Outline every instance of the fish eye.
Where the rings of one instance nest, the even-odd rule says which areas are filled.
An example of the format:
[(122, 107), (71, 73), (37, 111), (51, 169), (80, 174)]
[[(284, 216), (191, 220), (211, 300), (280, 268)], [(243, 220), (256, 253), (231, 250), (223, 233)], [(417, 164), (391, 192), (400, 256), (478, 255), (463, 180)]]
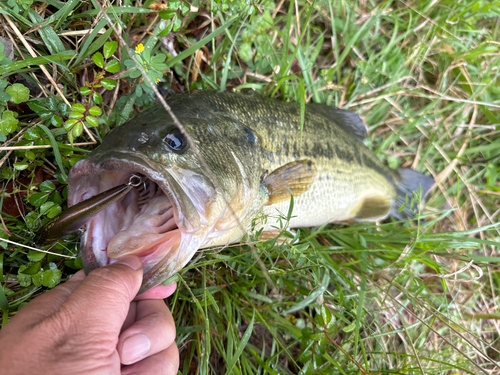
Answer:
[(187, 138), (183, 135), (179, 129), (175, 127), (176, 128), (171, 128), (163, 138), (163, 140), (168, 146), (171, 150), (177, 153), (183, 153), (187, 149), (188, 143)]

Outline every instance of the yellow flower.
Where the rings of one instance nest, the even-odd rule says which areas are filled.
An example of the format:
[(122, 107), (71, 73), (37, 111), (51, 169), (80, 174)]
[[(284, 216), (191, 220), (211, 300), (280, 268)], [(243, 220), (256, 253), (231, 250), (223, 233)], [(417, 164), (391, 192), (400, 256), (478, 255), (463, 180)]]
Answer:
[(142, 43), (141, 43), (137, 45), (135, 49), (135, 51), (138, 55), (139, 54), (144, 51), (144, 47)]
[(156, 82), (157, 84), (161, 81), (160, 80), (159, 78), (156, 78)]

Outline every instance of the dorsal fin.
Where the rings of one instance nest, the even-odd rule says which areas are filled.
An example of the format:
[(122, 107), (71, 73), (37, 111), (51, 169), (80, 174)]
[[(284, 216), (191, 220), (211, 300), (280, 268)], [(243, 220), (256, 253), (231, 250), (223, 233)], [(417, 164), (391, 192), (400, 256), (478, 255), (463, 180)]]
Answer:
[(262, 180), (262, 184), (267, 190), (269, 197), (267, 205), (278, 203), (278, 202), (290, 199), (290, 190), (295, 198), (309, 189), (312, 184), (317, 173), (317, 169), (314, 163), (308, 160), (301, 160), (286, 164), (283, 166), (275, 170)]
[(321, 115), (332, 121), (340, 128), (347, 133), (354, 135), (357, 139), (362, 140), (367, 137), (367, 128), (365, 124), (357, 114), (353, 112), (332, 106), (328, 106), (324, 104), (310, 103), (305, 107), (310, 109), (313, 112)]

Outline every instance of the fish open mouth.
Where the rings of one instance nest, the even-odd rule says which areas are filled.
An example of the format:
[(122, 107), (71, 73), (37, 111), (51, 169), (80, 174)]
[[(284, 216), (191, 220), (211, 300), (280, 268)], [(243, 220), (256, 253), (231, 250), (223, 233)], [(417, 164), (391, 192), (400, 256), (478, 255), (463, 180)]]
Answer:
[[(181, 238), (181, 233), (175, 220), (174, 207), (167, 196), (157, 183), (148, 178), (143, 178), (143, 182), (123, 197), (100, 212), (87, 224), (87, 228), (84, 238), (84, 246), (93, 248), (87, 254), (94, 257), (96, 262), (100, 265), (106, 265), (123, 256), (132, 254), (140, 257), (144, 265), (146, 271), (156, 264), (172, 250), (178, 248)], [(117, 186), (116, 181), (129, 180), (132, 174), (128, 172), (105, 172), (101, 173), (101, 189), (105, 190)], [(89, 197), (84, 193), (80, 199), (84, 200)], [(88, 259), (91, 263), (93, 259)]]
[[(189, 242), (190, 231), (186, 226), (186, 221), (179, 207), (179, 200), (169, 187), (164, 178), (153, 170), (130, 162), (112, 160), (106, 164), (98, 166), (87, 159), (74, 166), (71, 172), (68, 201), (71, 206), (112, 188), (129, 182), (134, 175), (140, 177), (141, 181), (123, 197), (103, 209), (86, 224), (86, 229), (82, 238), (81, 255), (85, 270), (88, 272), (95, 268), (109, 264), (124, 256), (132, 254), (140, 257), (145, 269), (145, 277), (159, 279), (158, 273), (172, 273), (178, 270), (175, 263), (184, 261), (179, 259), (181, 243)], [(152, 280), (150, 284), (159, 282)]]

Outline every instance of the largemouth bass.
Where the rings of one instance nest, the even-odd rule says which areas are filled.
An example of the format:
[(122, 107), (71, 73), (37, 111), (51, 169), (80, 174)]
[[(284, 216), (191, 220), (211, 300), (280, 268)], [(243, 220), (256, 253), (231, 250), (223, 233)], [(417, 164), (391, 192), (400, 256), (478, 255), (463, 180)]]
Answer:
[(228, 244), (240, 240), (257, 216), (264, 214), (269, 216), (263, 230), (270, 230), (280, 212), (288, 212), (291, 191), (294, 197), (294, 209), (290, 227), (316, 226), (329, 222), (351, 220), (380, 220), (390, 215), (400, 218), (413, 215), (416, 205), (410, 205), (400, 212), (400, 206), (419, 189), (425, 194), (433, 184), (433, 179), (410, 169), (389, 170), (361, 141), (366, 135), (366, 126), (355, 113), (329, 106), (314, 104), (307, 104), (302, 135), (300, 131), (300, 110), (298, 105), (237, 94), (206, 91), (173, 96), (168, 103), (194, 142), (213, 174), (207, 172), (182, 134), (160, 105), (145, 111), (126, 123), (112, 130), (87, 159), (77, 162), (70, 171), (68, 205), (75, 205), (91, 197), (128, 182), (132, 175), (142, 175), (145, 181), (142, 187), (130, 190), (124, 197), (107, 206), (86, 223), (86, 230), (82, 238), (81, 254), (86, 271), (105, 265), (128, 254), (138, 254), (146, 268), (140, 293), (166, 280), (186, 265), (199, 248)]

